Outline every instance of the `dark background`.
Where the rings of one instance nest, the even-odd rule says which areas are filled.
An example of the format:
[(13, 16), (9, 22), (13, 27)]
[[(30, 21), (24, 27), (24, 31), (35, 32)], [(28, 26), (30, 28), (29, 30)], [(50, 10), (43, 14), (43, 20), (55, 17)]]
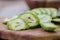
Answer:
[(26, 0), (28, 4), (30, 7), (31, 8), (43, 7), (50, 7), (59, 8), (60, 4), (60, 0)]

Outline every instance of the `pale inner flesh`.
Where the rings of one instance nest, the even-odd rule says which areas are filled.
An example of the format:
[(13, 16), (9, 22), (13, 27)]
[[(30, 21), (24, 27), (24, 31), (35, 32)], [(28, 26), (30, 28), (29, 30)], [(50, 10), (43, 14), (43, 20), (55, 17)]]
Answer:
[(25, 14), (21, 17), (23, 18), (29, 23), (36, 23), (36, 20), (33, 15), (29, 14)]
[(40, 20), (40, 22), (51, 22), (51, 20), (52, 20), (50, 16), (46, 15), (41, 15), (39, 16), (38, 16)]
[(16, 30), (19, 29), (17, 30), (22, 29), (25, 27), (25, 24), (22, 20), (18, 19), (11, 22), (12, 25), (11, 25), (15, 31)]

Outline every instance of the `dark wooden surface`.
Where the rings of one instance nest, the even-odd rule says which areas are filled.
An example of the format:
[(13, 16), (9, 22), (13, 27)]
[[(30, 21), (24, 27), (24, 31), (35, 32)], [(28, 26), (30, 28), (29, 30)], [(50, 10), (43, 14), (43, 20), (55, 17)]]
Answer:
[(46, 0), (41, 1), (43, 0), (26, 0), (26, 1), (28, 5), (31, 9), (39, 7), (45, 7), (46, 1)]
[(31, 9), (33, 8), (42, 7), (53, 7), (58, 9), (60, 5), (60, 0), (26, 0), (26, 1)]
[(55, 1), (57, 2), (46, 2), (45, 8), (46, 7), (50, 7), (57, 8), (58, 9), (60, 5), (60, 1)]
[(1, 39), (0, 37), (0, 40), (8, 40), (6, 39)]

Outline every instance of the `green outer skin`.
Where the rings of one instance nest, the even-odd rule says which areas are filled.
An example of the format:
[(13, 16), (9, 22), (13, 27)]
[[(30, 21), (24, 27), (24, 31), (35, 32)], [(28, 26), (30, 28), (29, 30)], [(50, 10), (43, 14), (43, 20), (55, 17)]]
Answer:
[(2, 22), (6, 25), (7, 25), (7, 23), (9, 20), (10, 19), (6, 19)]
[[(42, 14), (46, 14), (47, 15), (46, 11), (44, 10), (44, 8), (39, 8), (39, 9), (42, 12)], [(43, 10), (43, 11), (42, 11)], [(43, 12), (44, 11), (44, 12)], [(44, 13), (45, 12), (45, 13)]]
[(7, 17), (3, 22), (6, 26), (7, 24), (7, 22), (14, 19), (18, 17), (19, 16), (15, 16), (9, 19)]
[[(39, 16), (42, 17), (40, 16), (45, 15), (47, 14), (42, 14), (42, 12), (40, 10), (41, 9), (43, 8), (38, 9), (40, 8), (37, 8), (32, 10), (33, 12), (37, 12), (36, 13), (36, 15), (39, 15), (37, 13), (38, 11), (40, 11), (41, 15), (40, 13)], [(40, 18), (38, 17), (39, 19), (40, 21)], [(43, 9), (45, 9), (44, 7)], [(48, 14), (48, 16), (49, 16), (49, 15)], [(52, 18), (51, 19), (52, 21)], [(50, 22), (51, 22), (51, 21), (50, 20)]]
[[(13, 21), (17, 19), (24, 20), (23, 21), (25, 24), (25, 28), (22, 28), (25, 29), (29, 29), (29, 25), (28, 24), (24, 19), (20, 18), (16, 18), (16, 19), (10, 20), (7, 24), (9, 30), (14, 30), (12, 26), (10, 26), (12, 25), (8, 23), (12, 21)], [(21, 29), (19, 29), (19, 30), (23, 30)], [(18, 30), (18, 29), (17, 29), (17, 30)]]
[(50, 8), (44, 8), (44, 9), (49, 16), (51, 16), (51, 11), (49, 15), (46, 9), (48, 9), (50, 12)]
[[(43, 30), (48, 31), (53, 31), (58, 27), (54, 24), (52, 23), (42, 23), (40, 24)], [(52, 24), (53, 25), (48, 25), (48, 24)]]
[[(53, 8), (49, 8), (51, 12), (51, 16), (53, 19), (56, 18), (58, 13), (57, 9)], [(51, 9), (54, 9), (56, 11), (51, 11)], [(56, 12), (56, 15), (53, 14), (53, 12)]]
[[(36, 21), (35, 25), (30, 26), (31, 28), (36, 26), (39, 25), (39, 20), (37, 16), (33, 14), (35, 13), (31, 11), (28, 11), (23, 13), (19, 15), (18, 14), (18, 18), (19, 18), (23, 17), (21, 16), (25, 14), (29, 14), (33, 15), (36, 20)], [(25, 20), (24, 17), (23, 19)], [(26, 20), (26, 22), (27, 22), (27, 21)]]
[(32, 13), (36, 18), (38, 20), (38, 24), (40, 24), (40, 21), (38, 16), (35, 12), (31, 11), (29, 12), (33, 12)]
[(35, 8), (37, 9), (33, 9), (32, 12), (34, 12), (38, 15), (41, 15), (43, 13), (38, 9), (40, 8)]
[(40, 21), (39, 16), (43, 14), (42, 13), (39, 9), (40, 8), (36, 8), (31, 11), (36, 13), (32, 13), (37, 16), (40, 23)]
[(57, 22), (59, 22), (60, 24), (60, 18), (55, 18), (57, 19), (52, 19), (52, 21)]
[[(46, 14), (47, 16), (47, 10), (46, 12), (45, 8), (36, 8), (31, 11), (35, 11), (37, 14), (37, 11), (39, 11), (43, 14)], [(46, 8), (50, 10), (51, 14), (49, 15), (53, 18), (56, 18), (57, 17), (57, 13), (54, 17), (52, 10), (51, 12), (51, 9), (57, 10), (53, 12), (57, 12), (58, 14), (57, 9), (53, 8)], [(44, 10), (45, 12), (46, 13), (43, 12)], [(43, 10), (43, 11), (42, 12), (42, 10)]]

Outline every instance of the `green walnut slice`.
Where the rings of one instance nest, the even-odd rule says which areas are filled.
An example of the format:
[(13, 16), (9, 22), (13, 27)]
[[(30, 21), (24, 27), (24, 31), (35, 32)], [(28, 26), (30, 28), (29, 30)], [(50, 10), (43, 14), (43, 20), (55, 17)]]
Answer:
[(57, 9), (53, 8), (50, 8), (52, 18), (56, 18), (58, 13)]
[(17, 30), (28, 29), (29, 27), (27, 23), (25, 22), (26, 21), (20, 18), (18, 19), (19, 18), (11, 20), (6, 24), (8, 25), (8, 29), (13, 30)]
[(54, 31), (57, 27), (55, 24), (51, 23), (42, 23), (40, 24), (43, 30), (50, 31)]
[(33, 14), (35, 13), (31, 11), (26, 11), (28, 12), (25, 12), (19, 15), (19, 18), (22, 18), (27, 21), (25, 22), (29, 22), (28, 23), (30, 27), (34, 27), (38, 25), (39, 24), (39, 20), (37, 16)]
[(60, 22), (60, 18), (56, 18), (56, 19), (51, 20), (55, 22)]

